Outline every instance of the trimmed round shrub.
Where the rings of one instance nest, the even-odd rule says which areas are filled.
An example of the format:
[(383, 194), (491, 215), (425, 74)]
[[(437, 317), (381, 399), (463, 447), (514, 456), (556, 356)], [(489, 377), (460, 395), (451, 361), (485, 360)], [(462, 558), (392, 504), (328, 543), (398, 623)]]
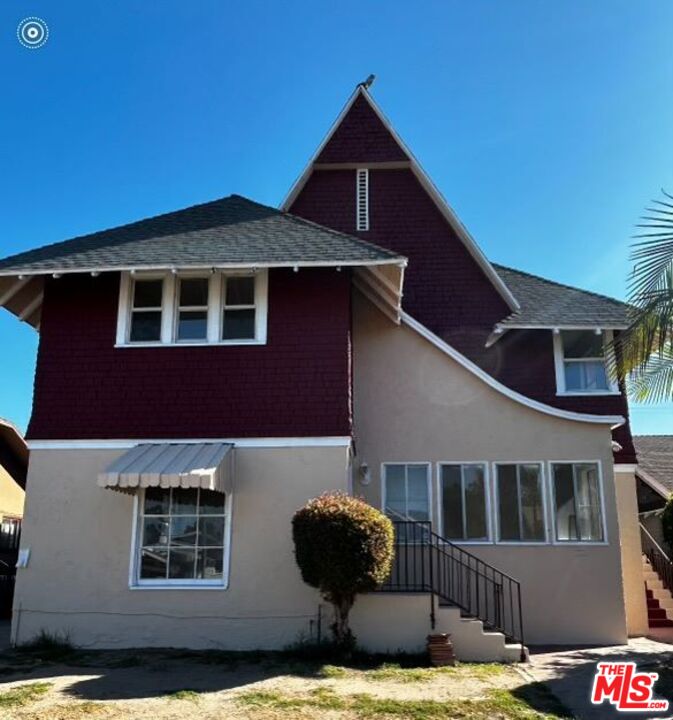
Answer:
[(304, 582), (319, 590), (325, 599), (334, 606), (335, 623), (332, 627), (336, 644), (345, 649), (353, 648), (355, 641), (348, 624), (348, 616), (357, 594), (374, 590), (383, 583), (390, 573), (393, 556), (393, 525), (385, 515), (365, 502), (342, 493), (328, 493), (310, 501), (295, 513), (292, 523), (296, 559)]

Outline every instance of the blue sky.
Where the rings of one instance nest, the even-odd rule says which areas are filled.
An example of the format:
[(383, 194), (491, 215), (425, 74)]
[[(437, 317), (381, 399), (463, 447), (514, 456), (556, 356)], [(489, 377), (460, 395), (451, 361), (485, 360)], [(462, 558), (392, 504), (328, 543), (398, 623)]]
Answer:
[[(596, 291), (624, 298), (629, 239), (641, 211), (662, 186), (673, 190), (673, 55), (670, 51), (673, 4), (667, 0), (568, 0), (564, 2), (487, 0), (294, 2), (135, 0), (5, 0), (0, 6), (0, 256), (235, 192), (277, 205), (358, 81), (374, 71), (378, 78), (373, 89), (376, 99), (492, 260)], [(0, 314), (0, 413), (24, 428), (29, 418), (37, 336), (4, 310)], [(633, 408), (635, 432), (673, 432), (673, 405)], [(51, 28), (48, 43), (39, 50), (24, 49), (16, 39), (17, 24), (29, 14), (43, 18)]]

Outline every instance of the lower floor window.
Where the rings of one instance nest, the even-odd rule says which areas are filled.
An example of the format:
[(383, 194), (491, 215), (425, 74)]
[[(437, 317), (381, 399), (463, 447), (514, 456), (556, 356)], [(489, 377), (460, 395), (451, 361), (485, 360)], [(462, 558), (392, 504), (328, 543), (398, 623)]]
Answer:
[(429, 464), (385, 464), (384, 473), (385, 512), (394, 521), (430, 521)]
[(488, 539), (486, 474), (484, 464), (443, 464), (439, 466), (440, 475), (441, 531), (444, 537), (451, 540), (476, 541)]
[(209, 584), (223, 584), (225, 554), (227, 538), (227, 499), (224, 494), (202, 489), (173, 489), (151, 488), (146, 490), (140, 502), (138, 563), (137, 580), (144, 584)]
[(506, 542), (542, 542), (546, 541), (541, 465), (534, 463), (496, 465), (499, 540)]
[(598, 467), (597, 463), (552, 463), (556, 540), (560, 542), (569, 541), (578, 541), (601, 542), (604, 538)]

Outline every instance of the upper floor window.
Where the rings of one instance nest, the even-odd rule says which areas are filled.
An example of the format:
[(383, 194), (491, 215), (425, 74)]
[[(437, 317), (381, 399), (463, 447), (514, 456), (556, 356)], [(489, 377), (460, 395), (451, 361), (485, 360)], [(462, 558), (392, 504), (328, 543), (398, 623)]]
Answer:
[(609, 376), (606, 364), (606, 347), (612, 340), (612, 331), (574, 330), (562, 330), (554, 335), (554, 344), (557, 385), (557, 393), (562, 394), (605, 394), (616, 393), (618, 390)]
[(219, 273), (198, 274), (194, 273), (135, 274), (123, 273), (121, 283), (116, 344), (120, 346), (234, 344), (265, 344), (267, 316), (267, 270), (254, 273), (225, 274)]

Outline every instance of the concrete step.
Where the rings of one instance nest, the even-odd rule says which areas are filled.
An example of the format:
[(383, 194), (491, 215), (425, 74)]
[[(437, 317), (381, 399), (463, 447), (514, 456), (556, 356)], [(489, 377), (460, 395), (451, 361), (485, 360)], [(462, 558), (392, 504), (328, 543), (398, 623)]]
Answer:
[[(459, 608), (442, 606), (437, 609), (435, 632), (445, 632), (450, 634), (456, 656), (459, 660), (475, 662), (504, 662), (508, 663), (521, 662), (521, 646), (507, 642), (503, 633), (491, 631), (485, 631), (482, 621), (476, 619), (462, 617)], [(528, 653), (526, 648), (523, 653)]]

